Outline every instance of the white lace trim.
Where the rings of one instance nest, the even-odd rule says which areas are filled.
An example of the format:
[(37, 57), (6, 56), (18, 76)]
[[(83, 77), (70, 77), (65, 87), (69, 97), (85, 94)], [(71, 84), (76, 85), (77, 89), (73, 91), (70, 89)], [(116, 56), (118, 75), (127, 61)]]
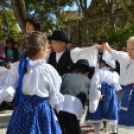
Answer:
[(120, 107), (121, 110), (127, 111), (128, 108)]
[(85, 119), (85, 124), (86, 122), (91, 123), (89, 122), (93, 123), (96, 123), (104, 121), (112, 122), (115, 123), (113, 122), (117, 123), (119, 121), (117, 120), (113, 120), (103, 119), (101, 120), (96, 120), (98, 121), (94, 120), (88, 120), (86, 121)]
[(124, 125), (118, 125), (118, 127), (128, 129), (134, 129), (134, 125), (133, 127), (129, 127)]

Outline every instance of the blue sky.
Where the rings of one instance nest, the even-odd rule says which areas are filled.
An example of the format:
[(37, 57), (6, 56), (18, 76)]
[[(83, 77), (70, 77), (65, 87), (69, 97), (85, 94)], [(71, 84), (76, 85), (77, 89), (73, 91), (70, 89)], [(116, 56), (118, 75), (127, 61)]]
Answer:
[[(76, 11), (77, 9), (77, 5), (75, 3), (72, 7), (66, 6), (64, 9), (64, 11), (68, 11), (68, 10), (72, 11)], [(92, 0), (87, 0), (87, 6), (89, 6), (91, 1)]]

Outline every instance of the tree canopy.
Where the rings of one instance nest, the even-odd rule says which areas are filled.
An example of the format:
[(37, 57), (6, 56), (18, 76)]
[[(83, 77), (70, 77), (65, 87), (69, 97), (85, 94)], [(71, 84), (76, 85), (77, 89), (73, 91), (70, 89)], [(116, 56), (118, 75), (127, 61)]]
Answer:
[(15, 17), (14, 16), (13, 12), (12, 11), (10, 3), (9, 3), (6, 1), (2, 0), (2, 2), (0, 4), (0, 39), (6, 40), (7, 38), (11, 37), (15, 39), (15, 41), (19, 41), (21, 32), (20, 31)]

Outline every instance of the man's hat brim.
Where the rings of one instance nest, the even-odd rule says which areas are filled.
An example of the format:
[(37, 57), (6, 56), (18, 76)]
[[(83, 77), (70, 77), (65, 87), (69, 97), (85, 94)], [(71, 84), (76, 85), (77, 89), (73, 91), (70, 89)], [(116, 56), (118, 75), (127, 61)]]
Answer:
[(74, 64), (70, 66), (70, 70), (71, 72), (75, 70), (75, 68), (80, 67), (84, 69), (88, 72), (94, 71), (92, 70), (95, 68), (91, 67), (87, 66), (88, 65), (80, 64)]
[(69, 40), (65, 40), (61, 38), (53, 37), (52, 36), (47, 38), (51, 41), (52, 40), (56, 40), (63, 41), (67, 43), (71, 43), (70, 42)]

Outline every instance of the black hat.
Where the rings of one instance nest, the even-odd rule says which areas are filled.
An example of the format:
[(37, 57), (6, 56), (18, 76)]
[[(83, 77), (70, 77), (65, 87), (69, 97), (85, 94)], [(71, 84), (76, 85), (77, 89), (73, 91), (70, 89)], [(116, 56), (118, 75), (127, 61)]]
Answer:
[(53, 40), (51, 39), (63, 41), (65, 42), (68, 43), (70, 42), (68, 39), (68, 34), (66, 32), (60, 31), (54, 31), (51, 37), (48, 37), (49, 40)]
[(89, 66), (89, 64), (88, 60), (84, 59), (81, 59), (79, 60), (74, 64), (70, 66), (70, 70), (72, 71), (77, 67), (81, 67), (90, 72), (92, 69), (93, 68)]

